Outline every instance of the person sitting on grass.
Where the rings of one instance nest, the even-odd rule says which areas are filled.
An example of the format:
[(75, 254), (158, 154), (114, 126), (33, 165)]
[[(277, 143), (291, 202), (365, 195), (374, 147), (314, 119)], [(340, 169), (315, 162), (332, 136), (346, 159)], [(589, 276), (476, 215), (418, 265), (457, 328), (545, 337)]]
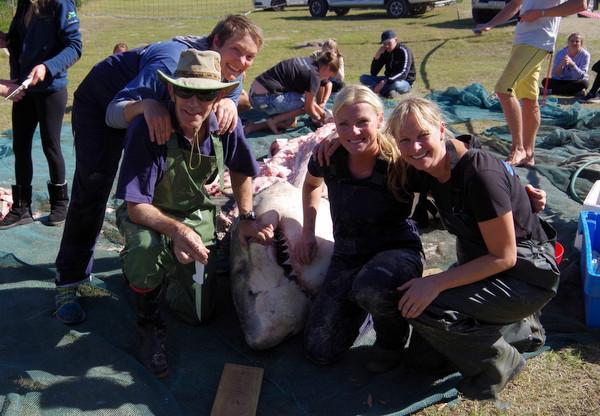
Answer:
[(573, 96), (583, 93), (588, 86), (588, 70), (590, 59), (590, 53), (583, 48), (584, 38), (581, 33), (576, 32), (569, 35), (567, 46), (556, 53), (553, 65), (551, 78), (545, 78), (542, 82), (542, 86), (547, 88), (549, 94)]
[(326, 80), (336, 75), (339, 69), (339, 60), (337, 55), (331, 52), (324, 52), (317, 59), (309, 61), (305, 58), (292, 58), (280, 62), (257, 77), (252, 84), (249, 95), (253, 108), (268, 115), (267, 121), (245, 125), (246, 134), (256, 131), (270, 129), (273, 133), (278, 134), (280, 130), (293, 126), (297, 116), (306, 113), (317, 123), (324, 121), (325, 109), (319, 105), (320, 99), (318, 95), (322, 79)]
[[(137, 116), (128, 128), (116, 197), (125, 201), (117, 210), (117, 225), (125, 240), (125, 246), (121, 254), (124, 274), (135, 296), (138, 328), (140, 335), (140, 361), (159, 378), (167, 376), (168, 368), (165, 346), (165, 325), (159, 310), (159, 299), (163, 288), (166, 303), (182, 320), (192, 323), (204, 322), (211, 317), (214, 307), (214, 268), (216, 208), (203, 186), (217, 174), (223, 177), (223, 167), (227, 166), (230, 170), (233, 193), (240, 212), (240, 238), (244, 244), (249, 237), (260, 243), (269, 241), (273, 234), (269, 225), (258, 229), (254, 220), (252, 194), (252, 177), (257, 174), (258, 168), (239, 121), (232, 133), (218, 134), (219, 126), (215, 112), (217, 100), (238, 87), (238, 82), (222, 82), (220, 56), (217, 52), (189, 49), (182, 52), (173, 77), (158, 69), (159, 76), (167, 85), (171, 101), (169, 105), (174, 131), (165, 145), (150, 141), (150, 128), (143, 116)], [(193, 280), (194, 262), (204, 264), (203, 270)], [(194, 286), (197, 277), (204, 282)]]
[[(410, 92), (416, 77), (413, 54), (410, 48), (399, 42), (396, 33), (391, 30), (386, 30), (381, 35), (381, 45), (374, 55), (371, 65), (370, 71), (370, 75), (360, 75), (360, 81), (362, 84), (372, 88), (374, 92), (384, 97), (392, 98), (396, 98), (400, 95)], [(378, 76), (378, 74), (385, 65), (384, 76)]]

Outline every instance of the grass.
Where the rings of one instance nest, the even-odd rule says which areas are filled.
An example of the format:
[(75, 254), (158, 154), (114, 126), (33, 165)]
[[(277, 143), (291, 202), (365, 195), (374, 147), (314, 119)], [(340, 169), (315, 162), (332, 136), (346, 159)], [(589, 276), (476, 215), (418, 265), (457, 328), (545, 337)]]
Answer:
[[(401, 41), (412, 47), (415, 56), (418, 74), (415, 89), (416, 94), (423, 94), (433, 89), (444, 89), (450, 86), (464, 86), (478, 81), (491, 90), (499, 75), (509, 51), (514, 27), (510, 26), (496, 29), (483, 36), (477, 37), (471, 32), (470, 2), (463, 2), (456, 5), (436, 9), (420, 17), (401, 19), (389, 19), (382, 9), (352, 9), (347, 16), (339, 17), (332, 14), (320, 19), (311, 18), (306, 8), (289, 8), (282, 12), (254, 12), (249, 16), (265, 30), (265, 46), (248, 72), (248, 81), (279, 61), (292, 56), (308, 54), (314, 48), (301, 48), (309, 42), (335, 36), (345, 57), (348, 82), (357, 82), (360, 74), (368, 71), (371, 58), (377, 48), (380, 31), (387, 28), (395, 29)], [(137, 0), (118, 2), (111, 0), (87, 1), (80, 10), (81, 30), (84, 41), (84, 55), (69, 71), (71, 93), (94, 64), (108, 55), (116, 42), (126, 42), (131, 48), (183, 34), (207, 34), (216, 21), (212, 18), (169, 20), (124, 17), (124, 12), (113, 13), (118, 17), (97, 16), (126, 3), (130, 11)], [(558, 45), (565, 45), (567, 33), (577, 30), (586, 35), (586, 46), (591, 52), (600, 51), (600, 30), (594, 30), (595, 20), (571, 17), (564, 20)], [(10, 127), (10, 103), (3, 103), (0, 107), (0, 126)], [(0, 74), (8, 75), (8, 56), (0, 56)], [(156, 16), (156, 12), (151, 8), (145, 11), (147, 16)], [(237, 9), (242, 2), (234, 1), (235, 6), (225, 11)], [(209, 6), (208, 15), (215, 11)], [(103, 13), (101, 7), (106, 7)]]
[(569, 347), (559, 351), (550, 351), (527, 361), (526, 367), (516, 380), (507, 386), (500, 396), (499, 403), (462, 400), (457, 407), (451, 407), (445, 404), (434, 406), (417, 413), (418, 416), (477, 415), (503, 415), (510, 416), (533, 415), (548, 416), (565, 415), (572, 416), (579, 415), (583, 416), (600, 414), (600, 399), (596, 393), (600, 382), (600, 345), (586, 345)]
[[(333, 37), (337, 39), (345, 57), (347, 80), (351, 83), (357, 82), (359, 75), (368, 71), (372, 55), (378, 47), (379, 33), (386, 28), (394, 29), (401, 40), (411, 47), (415, 55), (418, 71), (415, 94), (422, 95), (432, 90), (445, 89), (450, 86), (463, 87), (474, 82), (480, 82), (490, 91), (503, 68), (510, 48), (514, 27), (510, 26), (496, 29), (481, 37), (473, 36), (469, 2), (465, 1), (459, 4), (437, 9), (419, 17), (395, 20), (387, 18), (384, 10), (351, 10), (347, 16), (341, 17), (330, 15), (320, 20), (310, 17), (306, 8), (289, 8), (282, 12), (255, 12), (250, 17), (265, 30), (265, 46), (248, 74), (248, 81), (283, 58), (307, 54), (314, 48), (302, 48), (309, 42)], [(523, 373), (502, 392), (501, 400), (509, 406), (500, 410), (495, 404), (463, 400), (455, 409), (444, 405), (431, 406), (418, 415), (600, 415), (600, 347), (577, 345), (558, 351), (550, 352), (529, 360)], [(183, 34), (207, 34), (215, 23), (216, 19), (194, 19), (164, 20), (152, 18), (127, 18), (120, 5), (126, 3), (128, 7), (145, 3), (140, 0), (88, 0), (80, 10), (81, 27), (84, 43), (84, 53), (80, 61), (70, 69), (70, 94), (94, 64), (111, 53), (113, 45), (118, 42), (126, 42), (131, 48)], [(597, 60), (600, 54), (600, 32), (597, 20), (569, 17), (563, 21), (558, 45), (564, 45), (568, 34), (574, 31), (582, 32), (586, 38), (586, 47)], [(10, 104), (0, 102), (0, 130), (10, 129)], [(8, 75), (8, 57), (0, 53), (0, 74)], [(150, 9), (140, 9), (146, 15), (151, 17), (155, 11)], [(475, 131), (481, 131), (485, 126), (474, 122)], [(7, 25), (0, 20), (1, 28), (6, 30)], [(169, 7), (170, 12), (181, 2)], [(221, 4), (215, 1), (202, 3)], [(195, 14), (191, 10), (187, 17)], [(119, 17), (106, 17), (111, 14)]]

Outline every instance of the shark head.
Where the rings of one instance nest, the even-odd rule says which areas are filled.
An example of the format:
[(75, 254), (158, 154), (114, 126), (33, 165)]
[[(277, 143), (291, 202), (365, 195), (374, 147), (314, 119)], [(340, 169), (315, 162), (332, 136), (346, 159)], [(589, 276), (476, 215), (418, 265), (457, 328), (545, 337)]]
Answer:
[(326, 200), (322, 200), (317, 217), (316, 232), (318, 248), (316, 257), (310, 265), (299, 264), (290, 254), (300, 238), (302, 230), (302, 199), (300, 190), (286, 182), (277, 183), (266, 189), (255, 197), (255, 211), (259, 222), (263, 224), (271, 223), (274, 227), (276, 237), (273, 243), (267, 246), (251, 242), (246, 246), (241, 244), (237, 235), (238, 229), (236, 224), (232, 230), (230, 254), (230, 272), (233, 298), (248, 345), (256, 349), (266, 349), (301, 331), (307, 316), (311, 298), (317, 293), (325, 277), (333, 250), (333, 237), (329, 206)]

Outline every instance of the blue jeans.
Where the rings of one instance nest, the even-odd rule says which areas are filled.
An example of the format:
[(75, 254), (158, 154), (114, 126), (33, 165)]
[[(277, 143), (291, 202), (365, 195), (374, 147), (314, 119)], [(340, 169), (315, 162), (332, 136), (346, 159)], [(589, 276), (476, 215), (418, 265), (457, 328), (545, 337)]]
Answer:
[(279, 94), (250, 94), (249, 99), (251, 104), (254, 109), (264, 112), (269, 116), (288, 112), (299, 109), (304, 107), (304, 95), (296, 92), (286, 92)]
[[(401, 94), (407, 93), (411, 91), (411, 84), (404, 80), (394, 80), (396, 81), (387, 82), (379, 93), (381, 96), (388, 97), (391, 91), (395, 91)], [(387, 77), (382, 76), (362, 75), (360, 77), (360, 81), (362, 84), (372, 88), (378, 84), (381, 80), (387, 80)]]

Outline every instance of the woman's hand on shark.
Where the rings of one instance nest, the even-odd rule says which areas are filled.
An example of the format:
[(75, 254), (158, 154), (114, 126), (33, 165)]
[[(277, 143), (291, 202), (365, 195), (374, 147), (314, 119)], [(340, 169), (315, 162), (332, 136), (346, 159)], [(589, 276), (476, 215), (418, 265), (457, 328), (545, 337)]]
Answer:
[(299, 263), (304, 264), (310, 264), (315, 257), (317, 253), (318, 245), (314, 234), (311, 235), (303, 233), (302, 237), (294, 248), (293, 256)]

